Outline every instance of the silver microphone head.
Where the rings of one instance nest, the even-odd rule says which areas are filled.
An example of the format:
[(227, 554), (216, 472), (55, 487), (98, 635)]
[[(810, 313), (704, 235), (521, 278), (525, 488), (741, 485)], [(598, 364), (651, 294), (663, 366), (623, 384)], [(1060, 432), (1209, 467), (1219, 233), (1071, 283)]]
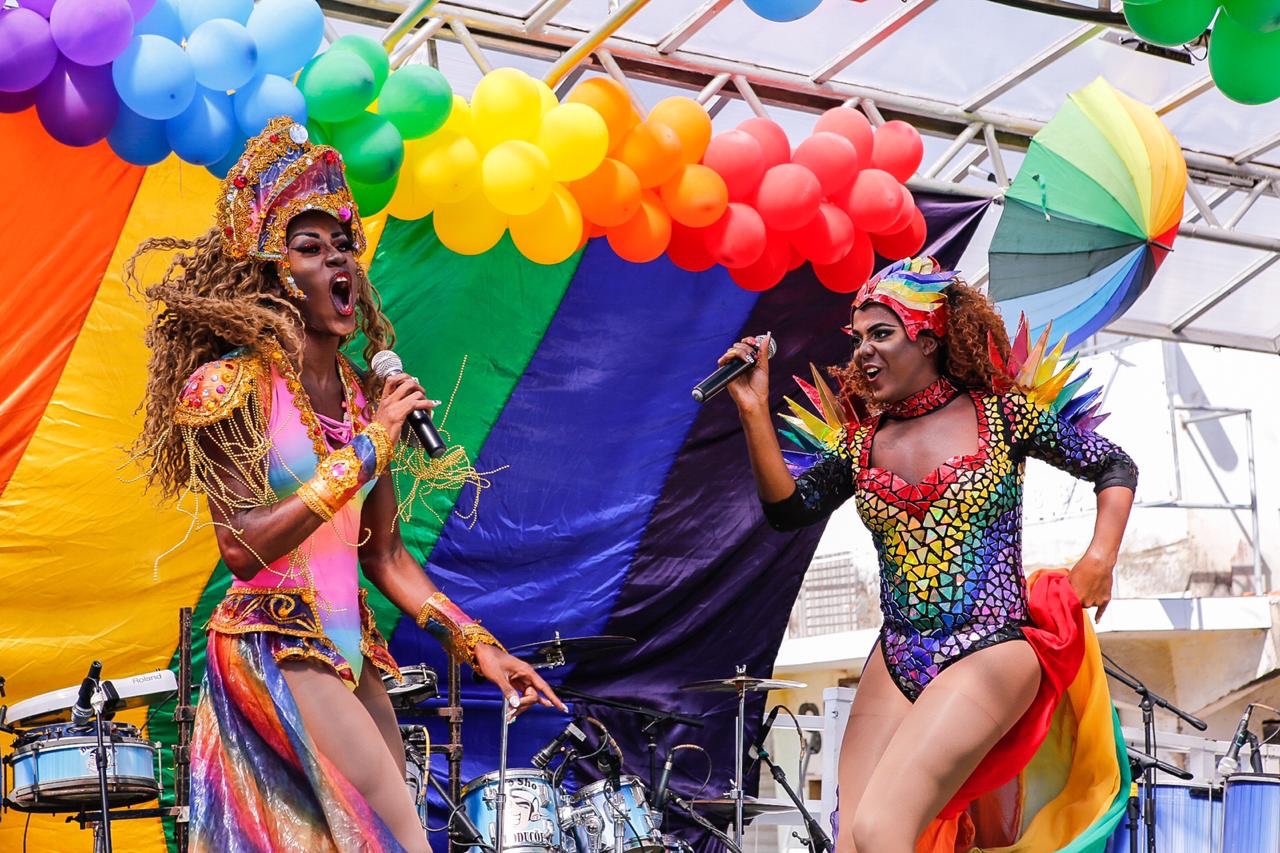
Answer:
[[(777, 347), (776, 338), (769, 334), (769, 340), (768, 357), (772, 358), (776, 355)], [(758, 344), (761, 336), (757, 336), (756, 340)]]
[(385, 379), (397, 373), (403, 372), (403, 366), (400, 357), (391, 350), (383, 350), (376, 353), (370, 361), (370, 367), (374, 374), (381, 378)]

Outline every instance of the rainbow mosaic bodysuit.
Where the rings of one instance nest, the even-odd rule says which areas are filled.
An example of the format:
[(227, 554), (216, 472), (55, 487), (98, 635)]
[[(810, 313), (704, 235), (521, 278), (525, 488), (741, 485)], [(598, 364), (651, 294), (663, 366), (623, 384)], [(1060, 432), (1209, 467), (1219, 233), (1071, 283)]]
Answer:
[(1021, 639), (1029, 618), (1021, 561), (1022, 491), (1025, 459), (1033, 456), (1094, 484), (1096, 491), (1113, 486), (1135, 487), (1138, 472), (1131, 458), (1110, 441), (1018, 393), (988, 395), (970, 394), (977, 415), (978, 445), (975, 453), (948, 459), (915, 484), (871, 463), (874, 440), (881, 417), (844, 431), (843, 440), (797, 479), (797, 489), (787, 500), (763, 506), (768, 520), (778, 530), (789, 530), (819, 521), (852, 496), (879, 554), (883, 624), (880, 640), (888, 670), (901, 691), (912, 701), (941, 670), (967, 654), (1007, 640)]

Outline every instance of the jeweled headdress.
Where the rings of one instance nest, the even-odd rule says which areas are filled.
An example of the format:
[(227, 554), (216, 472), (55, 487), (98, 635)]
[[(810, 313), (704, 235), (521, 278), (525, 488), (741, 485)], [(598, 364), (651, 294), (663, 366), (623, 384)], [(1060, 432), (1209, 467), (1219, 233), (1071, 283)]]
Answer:
[(945, 334), (947, 319), (947, 304), (944, 288), (958, 280), (956, 272), (945, 270), (933, 257), (918, 257), (898, 261), (867, 281), (857, 293), (851, 307), (851, 312), (870, 302), (876, 302), (890, 309), (900, 318), (910, 338), (914, 341), (921, 330), (928, 330), (940, 338)]
[(217, 223), (228, 251), (236, 258), (252, 257), (264, 260), (282, 260), (285, 256), (285, 236), (288, 223), (294, 217), (307, 210), (320, 210), (334, 217), (349, 229), (356, 255), (362, 253), (366, 244), (356, 204), (345, 179), (341, 155), (330, 146), (310, 144), (307, 129), (285, 115), (271, 120), (261, 133), (248, 141), (244, 153), (223, 180), (217, 206)]

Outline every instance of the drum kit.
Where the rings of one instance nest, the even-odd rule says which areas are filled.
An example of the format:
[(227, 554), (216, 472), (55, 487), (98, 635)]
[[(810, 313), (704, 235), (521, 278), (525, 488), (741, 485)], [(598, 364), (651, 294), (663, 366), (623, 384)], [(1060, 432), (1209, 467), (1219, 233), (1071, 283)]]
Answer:
[[(694, 743), (674, 747), (659, 780), (657, 755), (659, 735), (664, 726), (677, 723), (697, 728), (703, 724), (697, 717), (593, 695), (565, 687), (557, 689), (568, 700), (617, 709), (631, 717), (648, 741), (648, 780), (623, 772), (624, 757), (605, 725), (580, 711), (557, 737), (530, 758), (531, 767), (507, 767), (507, 738), (512, 714), (503, 714), (499, 768), (446, 791), (427, 768), (427, 752), (447, 753), (452, 762), (461, 751), (452, 743), (425, 748), (421, 728), (401, 727), (406, 744), (407, 783), (426, 828), (425, 785), (432, 785), (449, 812), (448, 829), (453, 849), (493, 853), (688, 853), (688, 844), (662, 830), (667, 807), (676, 805), (688, 818), (720, 837), (731, 850), (740, 851), (744, 822), (762, 814), (796, 811), (790, 806), (756, 802), (744, 793), (746, 702), (749, 693), (805, 686), (801, 683), (751, 677), (739, 666), (734, 676), (682, 685), (684, 691), (729, 693), (737, 697), (736, 738), (738, 748), (730, 789), (723, 798), (684, 800), (668, 790), (672, 756), (677, 749), (702, 749)], [(617, 651), (636, 642), (632, 638), (616, 636), (561, 637), (557, 632), (552, 639), (511, 648), (511, 653), (531, 663), (535, 669), (549, 669)], [(439, 695), (433, 671), (424, 666), (402, 668), (403, 682), (384, 677), (394, 708), (404, 713)], [(577, 765), (593, 766), (603, 778), (573, 788), (568, 779)], [(453, 721), (462, 717), (453, 695), (439, 713)], [(730, 826), (732, 837), (715, 824)], [(768, 760), (762, 749), (752, 755)], [(450, 780), (458, 777), (451, 766)]]

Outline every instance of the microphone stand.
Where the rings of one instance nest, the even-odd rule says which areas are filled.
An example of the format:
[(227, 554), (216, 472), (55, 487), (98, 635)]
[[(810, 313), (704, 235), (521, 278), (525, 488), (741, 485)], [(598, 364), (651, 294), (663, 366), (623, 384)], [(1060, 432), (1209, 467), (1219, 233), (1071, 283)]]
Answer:
[(95, 683), (90, 703), (95, 713), (95, 725), (97, 732), (97, 742), (95, 752), (95, 759), (100, 789), (101, 819), (98, 830), (101, 840), (101, 846), (95, 844), (95, 853), (99, 850), (103, 853), (112, 853), (112, 847), (108, 790), (107, 769), (108, 761), (103, 732), (104, 727), (103, 712), (107, 698), (102, 688), (102, 682), (100, 677)]
[(477, 847), (492, 851), (494, 847), (486, 842), (478, 829), (466, 814), (450, 796), (448, 791), (428, 770), (425, 775), (428, 783), (437, 793), (450, 811), (449, 832), (452, 841), (461, 847)]
[(769, 769), (772, 776), (796, 806), (803, 818), (808, 837), (802, 840), (812, 853), (832, 853), (834, 848), (830, 838), (820, 824), (807, 809), (803, 800), (788, 782), (784, 771), (774, 763), (768, 751), (762, 745), (753, 747), (753, 758), (763, 762)]
[(699, 813), (692, 805), (675, 794), (670, 794), (670, 800), (688, 814), (691, 819), (701, 827), (710, 832), (726, 845), (730, 853), (742, 853), (741, 847), (737, 844), (725, 833), (721, 831)]
[[(1198, 730), (1204, 731), (1208, 725), (1198, 718), (1182, 710), (1148, 688), (1141, 681), (1118, 665), (1106, 654), (1104, 669), (1109, 676), (1123, 684), (1139, 696), (1139, 708), (1142, 713), (1144, 736), (1144, 753), (1155, 761), (1157, 752), (1154, 708), (1159, 707), (1173, 714)], [(1142, 766), (1143, 778), (1142, 816), (1145, 829), (1146, 853), (1156, 853), (1156, 835), (1155, 828), (1156, 806), (1154, 786), (1155, 763)], [(1137, 853), (1137, 829), (1133, 820), (1138, 810), (1135, 796), (1131, 796), (1127, 811), (1130, 816), (1130, 852)]]

